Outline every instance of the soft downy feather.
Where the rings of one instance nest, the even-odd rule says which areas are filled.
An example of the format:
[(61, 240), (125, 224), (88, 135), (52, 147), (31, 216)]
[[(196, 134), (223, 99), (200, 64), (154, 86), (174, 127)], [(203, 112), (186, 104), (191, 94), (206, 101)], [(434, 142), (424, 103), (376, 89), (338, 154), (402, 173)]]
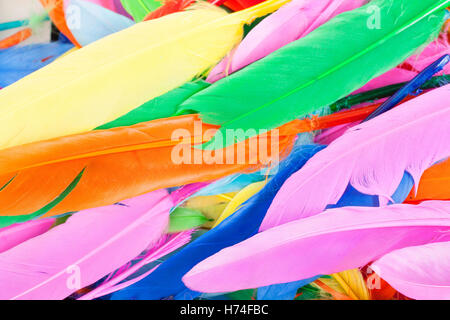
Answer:
[(223, 60), (212, 70), (208, 76), (207, 81), (212, 83), (262, 58), (293, 41), (303, 37), (336, 15), (340, 13), (354, 9), (364, 4), (367, 0), (293, 0), (265, 19), (254, 28), (249, 33), (232, 53)]
[(438, 161), (450, 156), (450, 106), (448, 102), (450, 98), (450, 85), (446, 85), (407, 102), (371, 120), (352, 128), (311, 159), (304, 167), (288, 179), (275, 198), (260, 229), (265, 230), (272, 226), (320, 213), (327, 205), (336, 203), (340, 198), (349, 184), (362, 193), (379, 196), (382, 204), (388, 202), (404, 175), (405, 171), (409, 173), (417, 186), (424, 171)]
[(220, 60), (242, 37), (243, 25), (262, 15), (270, 13), (289, 0), (269, 0), (259, 5), (237, 13), (229, 14), (215, 6), (209, 5), (138, 24), (99, 40), (39, 70), (10, 86), (0, 91), (0, 149), (51, 138), (89, 131), (105, 123), (114, 120), (146, 102), (179, 86), (200, 74)]
[(290, 152), (296, 136), (296, 128), (289, 125), (280, 128), (279, 135), (262, 135), (248, 141), (228, 147), (221, 153), (193, 149), (192, 145), (208, 141), (218, 127), (202, 124), (196, 115), (188, 115), (142, 123), (134, 126), (95, 131), (14, 147), (0, 151), (0, 203), (4, 203), (0, 209), (0, 225), (6, 225), (42, 216), (52, 216), (110, 204), (155, 190), (197, 182), (210, 181), (236, 172), (255, 171), (278, 160)]
[(450, 224), (450, 202), (431, 201), (416, 205), (398, 204), (382, 208), (348, 207), (328, 210), (321, 214), (287, 223), (262, 232), (236, 245), (227, 248), (199, 263), (182, 278), (189, 289), (205, 292), (222, 292), (238, 290), (304, 279), (320, 274), (331, 274), (363, 266), (372, 261), (396, 249), (438, 241), (444, 241), (449, 238)]
[(421, 300), (446, 300), (450, 299), (450, 278), (449, 274), (450, 266), (450, 242), (440, 242), (418, 246), (414, 246), (401, 249), (389, 253), (373, 263), (371, 267), (377, 274), (385, 280), (393, 287), (401, 293), (410, 298)]
[(71, 217), (64, 223), (43, 234), (0, 254), (0, 285), (2, 289), (0, 293), (0, 299), (62, 299), (79, 289), (95, 282), (137, 256), (148, 247), (151, 243), (156, 242), (167, 229), (170, 208), (173, 204), (165, 190), (160, 190), (110, 206), (92, 209), (77, 213)]
[[(332, 103), (356, 90), (372, 79), (391, 69), (410, 56), (420, 47), (437, 37), (445, 17), (445, 8), (450, 0), (374, 0), (369, 5), (378, 6), (383, 24), (382, 28), (368, 28), (367, 24), (373, 17), (368, 11), (366, 6), (338, 15), (312, 32), (307, 36), (291, 43), (262, 59), (232, 75), (215, 83), (208, 88), (192, 96), (180, 106), (179, 113), (195, 110), (199, 112), (204, 122), (221, 125), (220, 131), (224, 137), (226, 130), (239, 129), (248, 132), (247, 138), (260, 129), (270, 129), (308, 114)], [(221, 142), (217, 133), (216, 137), (201, 147), (213, 149), (218, 148)], [(324, 93), (323, 88), (328, 88)]]

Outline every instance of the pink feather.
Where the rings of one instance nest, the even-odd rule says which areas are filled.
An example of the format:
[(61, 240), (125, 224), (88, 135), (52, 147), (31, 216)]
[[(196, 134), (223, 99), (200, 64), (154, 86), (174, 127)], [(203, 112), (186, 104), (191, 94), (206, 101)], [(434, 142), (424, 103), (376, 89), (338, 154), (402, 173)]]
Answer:
[(450, 222), (450, 202), (438, 201), (430, 201), (417, 206), (401, 204), (381, 208), (359, 207), (347, 207), (329, 210), (315, 216), (281, 225), (260, 233), (236, 245), (224, 249), (196, 265), (183, 278), (185, 285), (192, 290), (203, 292), (226, 292), (300, 280), (323, 274), (330, 274), (363, 266), (372, 261), (396, 249), (438, 241), (449, 240)]
[(191, 239), (191, 235), (194, 230), (190, 230), (174, 234), (163, 235), (158, 243), (149, 248), (143, 257), (139, 257), (140, 261), (133, 265), (129, 263), (122, 268), (98, 287), (80, 298), (78, 300), (91, 300), (117, 291), (125, 288), (135, 283), (144, 278), (154, 270), (157, 268), (154, 268), (135, 278), (122, 282), (124, 280), (131, 276), (140, 269), (146, 265), (178, 249), (189, 242)]
[(229, 57), (224, 59), (212, 70), (207, 79), (208, 82), (214, 82), (262, 58), (295, 40), (305, 36), (315, 29), (335, 16), (343, 12), (355, 9), (367, 2), (366, 0), (293, 0), (265, 19), (260, 23), (248, 34), (237, 48), (231, 53)]
[(405, 171), (409, 172), (417, 185), (423, 172), (436, 162), (450, 156), (450, 84), (408, 101), (393, 109), (369, 121), (352, 128), (310, 159), (302, 169), (292, 175), (284, 184), (274, 199), (259, 230), (266, 230), (270, 227), (319, 213), (329, 204), (336, 204), (343, 194), (349, 183), (356, 189), (365, 194), (380, 196), (380, 203), (385, 204), (398, 187)]
[(123, 265), (137, 256), (149, 246), (157, 241), (166, 230), (169, 218), (169, 211), (172, 204), (166, 190), (160, 190), (125, 201), (119, 204), (81, 211), (69, 218), (66, 223), (56, 227), (44, 234), (34, 238), (0, 254), (0, 299), (61, 299), (66, 297), (81, 288), (90, 285)]
[(351, 94), (357, 94), (363, 92), (372, 90), (386, 86), (409, 81), (413, 79), (418, 73), (413, 71), (406, 70), (399, 67), (396, 67), (369, 82), (361, 88)]
[(45, 219), (30, 221), (22, 223), (16, 224), (0, 229), (0, 253), (10, 249), (16, 246), (25, 241), (35, 237), (44, 233), (49, 230), (51, 226), (55, 223), (56, 219), (52, 218), (48, 219)]
[(394, 251), (384, 256), (375, 262), (371, 267), (374, 271), (394, 288), (401, 293), (410, 298), (422, 300), (450, 300), (450, 242), (440, 242), (419, 246), (414, 246)]

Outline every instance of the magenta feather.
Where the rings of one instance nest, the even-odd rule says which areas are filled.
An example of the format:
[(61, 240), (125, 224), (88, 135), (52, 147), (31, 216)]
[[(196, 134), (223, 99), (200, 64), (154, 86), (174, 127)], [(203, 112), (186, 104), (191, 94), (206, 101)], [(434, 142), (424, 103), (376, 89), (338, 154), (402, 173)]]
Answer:
[(384, 256), (375, 262), (371, 267), (374, 271), (394, 288), (406, 296), (414, 299), (423, 300), (439, 300), (450, 299), (450, 242), (440, 242), (418, 246), (409, 247), (394, 251)]
[(254, 28), (249, 33), (235, 50), (228, 57), (223, 60), (212, 70), (207, 79), (208, 82), (214, 82), (262, 58), (295, 40), (303, 37), (338, 14), (357, 8), (367, 2), (366, 0), (293, 0), (265, 19)]
[(13, 225), (0, 229), (0, 253), (8, 250), (16, 246), (25, 241), (35, 237), (44, 233), (49, 230), (56, 220), (57, 219), (51, 218), (49, 219), (45, 219), (30, 221)]
[(151, 273), (156, 267), (149, 270), (141, 275), (130, 280), (124, 281), (138, 271), (144, 266), (161, 258), (178, 249), (190, 241), (193, 230), (189, 230), (175, 234), (169, 234), (162, 236), (158, 243), (149, 248), (143, 256), (138, 257), (139, 261), (132, 265), (128, 263), (108, 278), (99, 286), (92, 291), (78, 299), (80, 300), (91, 300), (123, 289), (137, 282)]
[(150, 245), (158, 240), (167, 229), (169, 217), (169, 213), (172, 203), (169, 196), (165, 190), (160, 190), (125, 201), (119, 204), (81, 211), (75, 214), (64, 223), (43, 234), (0, 254), (0, 299), (63, 299), (79, 289), (92, 284), (120, 267), (137, 256)]
[(446, 85), (411, 100), (371, 120), (350, 129), (323, 150), (319, 152), (307, 162), (303, 168), (291, 176), (284, 184), (274, 199), (262, 224), (260, 230), (265, 230), (273, 226), (320, 213), (328, 204), (336, 204), (349, 184), (362, 193), (380, 196), (380, 204), (386, 204), (400, 183), (405, 171), (412, 176), (417, 186), (423, 172), (436, 162), (450, 156), (450, 85)]
[(236, 245), (224, 249), (198, 264), (184, 276), (183, 281), (192, 290), (203, 292), (226, 292), (300, 280), (323, 274), (330, 274), (363, 266), (372, 261), (396, 249), (438, 241), (444, 241), (450, 239), (450, 202), (438, 201), (429, 201), (416, 206), (402, 204), (389, 206), (382, 208), (358, 207), (347, 207), (328, 210), (321, 214), (281, 225), (260, 233)]

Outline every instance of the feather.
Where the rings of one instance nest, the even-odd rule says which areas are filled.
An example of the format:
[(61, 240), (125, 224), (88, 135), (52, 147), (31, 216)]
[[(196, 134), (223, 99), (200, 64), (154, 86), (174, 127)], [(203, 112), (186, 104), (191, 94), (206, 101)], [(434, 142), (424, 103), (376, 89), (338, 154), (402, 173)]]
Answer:
[(200, 227), (208, 220), (199, 210), (195, 210), (187, 208), (177, 208), (172, 212), (170, 216), (169, 233), (175, 233), (192, 229)]
[(30, 28), (25, 28), (1, 40), (0, 41), (0, 49), (7, 49), (17, 45), (29, 38), (32, 34), (32, 29)]
[[(236, 212), (213, 229), (207, 232), (189, 244), (162, 264), (149, 276), (132, 286), (113, 295), (113, 299), (160, 299), (165, 297), (179, 295), (183, 296), (183, 291), (187, 290), (181, 280), (182, 276), (202, 260), (226, 247), (231, 246), (256, 234), (272, 198), (289, 175), (301, 168), (306, 161), (323, 146), (303, 146), (294, 150), (288, 158), (280, 164), (280, 169), (261, 191), (251, 198)], [(199, 293), (190, 293), (192, 298)]]
[[(179, 114), (191, 110), (199, 112), (203, 121), (221, 126), (219, 133), (223, 134), (229, 130), (239, 129), (247, 132), (246, 136), (238, 137), (237, 142), (254, 135), (254, 129), (271, 129), (332, 103), (359, 88), (370, 80), (394, 67), (415, 52), (417, 48), (436, 38), (445, 18), (445, 7), (450, 0), (373, 0), (369, 5), (378, 7), (383, 24), (382, 28), (368, 28), (367, 24), (371, 17), (366, 6), (341, 14), (313, 31), (308, 36), (293, 42), (263, 59), (192, 96), (179, 107)], [(202, 147), (213, 149), (221, 143), (218, 132), (216, 137)], [(301, 67), (292, 67), (295, 62), (301, 63)], [(319, 95), (323, 88), (329, 88)]]
[(341, 197), (349, 183), (357, 190), (365, 194), (376, 195), (385, 203), (389, 199), (407, 171), (417, 186), (423, 172), (436, 162), (450, 156), (450, 132), (446, 129), (450, 128), (450, 106), (447, 102), (450, 98), (450, 84), (411, 100), (369, 121), (348, 130), (345, 134), (334, 141), (324, 150), (311, 159), (303, 168), (288, 179), (275, 198), (260, 229), (265, 230), (275, 225), (320, 213), (329, 204), (335, 204)]
[(126, 11), (133, 17), (136, 22), (140, 22), (144, 19), (146, 15), (160, 7), (162, 5), (161, 1), (153, 0), (121, 0), (121, 2)]
[(210, 181), (232, 173), (255, 170), (274, 161), (288, 153), (293, 144), (296, 133), (295, 128), (288, 125), (280, 128), (279, 135), (263, 135), (247, 142), (234, 145), (224, 150), (223, 154), (193, 149), (190, 144), (205, 142), (215, 131), (217, 127), (201, 124), (196, 115), (183, 116), (147, 122), (133, 126), (94, 131), (15, 147), (0, 151), (0, 198), (0, 221), (5, 220), (10, 223), (19, 222), (8, 218), (29, 219), (44, 215), (51, 216), (110, 204), (158, 189), (183, 185), (195, 182)]
[(77, 47), (81, 47), (79, 43), (78, 43), (69, 29), (66, 22), (64, 8), (63, 0), (40, 0), (43, 7), (47, 10), (50, 17), (53, 23), (59, 30), (64, 35)]
[(29, 74), (45, 66), (53, 61), (62, 54), (74, 47), (70, 44), (58, 42), (51, 42), (53, 43), (39, 44), (34, 44), (16, 47), (3, 50), (0, 50), (0, 87), (6, 87)]
[(228, 14), (223, 10), (214, 6), (202, 6), (197, 9), (170, 15), (157, 20), (140, 23), (95, 42), (41, 69), (18, 82), (0, 91), (0, 149), (51, 138), (89, 131), (103, 124), (116, 119), (153, 98), (165, 93), (183, 84), (219, 61), (241, 38), (243, 30), (242, 26), (259, 16), (269, 13), (289, 0), (270, 0), (240, 13)]
[(444, 238), (450, 229), (450, 202), (431, 201), (416, 206), (401, 204), (380, 208), (348, 207), (328, 210), (322, 214), (280, 225), (260, 233), (236, 245), (227, 248), (199, 263), (182, 278), (185, 285), (192, 290), (207, 292), (224, 292), (305, 279), (320, 274), (330, 274), (360, 267), (394, 250), (410, 246), (425, 244)]
[(440, 242), (409, 247), (393, 251), (385, 255), (371, 265), (372, 269), (392, 286), (401, 293), (410, 298), (421, 300), (446, 300), (450, 299), (450, 286), (449, 271), (450, 265), (450, 242)]
[(85, 46), (106, 36), (118, 32), (131, 26), (135, 23), (128, 18), (88, 1), (76, 0), (71, 0), (70, 2), (71, 10), (76, 10), (79, 21), (77, 24), (73, 24), (68, 26), (71, 32), (81, 46)]
[(330, 279), (321, 278), (320, 280), (329, 286), (330, 286), (334, 283), (333, 288), (339, 292), (343, 293), (349, 297), (354, 300), (370, 300), (370, 293), (367, 287), (366, 282), (362, 274), (359, 269), (350, 269), (352, 270), (343, 271), (338, 273), (332, 274)]
[(447, 161), (442, 161), (441, 163), (434, 165), (425, 171), (421, 178), (418, 186), (417, 193), (413, 189), (405, 201), (408, 203), (416, 203), (421, 202), (425, 200), (450, 200), (450, 159), (445, 160)]
[(265, 19), (253, 29), (249, 33), (242, 41), (234, 52), (223, 60), (212, 70), (208, 76), (207, 81), (212, 83), (262, 58), (293, 41), (303, 37), (333, 17), (340, 13), (357, 8), (364, 4), (367, 0), (324, 0), (320, 1), (312, 0), (293, 0)]
[(103, 296), (123, 289), (129, 286), (143, 278), (149, 274), (154, 270), (154, 267), (140, 275), (129, 280), (122, 282), (123, 280), (127, 279), (151, 263), (155, 262), (161, 258), (168, 255), (188, 243), (191, 239), (192, 230), (183, 232), (172, 235), (166, 235), (161, 238), (156, 245), (152, 246), (140, 259), (139, 261), (131, 266), (124, 266), (123, 270), (119, 270), (106, 280), (99, 286), (87, 294), (81, 297), (80, 300), (89, 300)]
[(308, 279), (291, 282), (285, 284), (271, 285), (258, 288), (257, 295), (257, 300), (293, 300), (297, 293), (298, 289), (312, 282), (318, 278), (314, 277)]
[[(169, 296), (194, 298), (200, 294), (186, 288), (181, 281), (182, 276), (200, 261), (228, 246), (231, 246), (252, 236), (256, 233), (272, 200), (286, 179), (304, 165), (306, 161), (324, 147), (315, 145), (304, 145), (296, 147), (288, 158), (281, 162), (276, 175), (269, 181), (263, 189), (248, 200), (233, 214), (217, 226), (188, 245), (164, 263), (150, 276), (125, 291), (116, 294), (113, 299), (159, 299)], [(354, 192), (350, 195), (343, 195), (344, 200), (339, 203), (343, 206), (365, 204), (373, 205), (374, 201), (373, 197)], [(264, 288), (268, 295), (288, 294), (296, 284), (284, 284), (276, 288)], [(399, 201), (403, 201), (410, 189)], [(300, 282), (297, 288), (306, 283)]]
[(227, 205), (222, 213), (214, 223), (213, 228), (215, 227), (232, 214), (246, 201), (253, 196), (263, 188), (267, 181), (259, 181), (261, 182), (256, 182), (247, 186), (240, 191), (236, 195)]
[(19, 224), (17, 224), (4, 228), (0, 228), (0, 253), (8, 250), (28, 240), (44, 233), (50, 229), (55, 223), (56, 219), (51, 218), (49, 219), (44, 219), (37, 221), (31, 221)]
[(151, 12), (144, 18), (144, 21), (146, 21), (154, 19), (159, 18), (168, 14), (174, 13), (180, 11), (182, 11), (189, 7), (189, 6), (195, 2), (195, 0), (165, 0), (162, 6)]
[(166, 230), (168, 224), (169, 212), (172, 203), (165, 190), (161, 190), (122, 202), (121, 205), (117, 205), (87, 210), (76, 214), (71, 217), (63, 224), (40, 236), (36, 237), (0, 254), (0, 282), (2, 289), (0, 293), (0, 299), (62, 299), (79, 289), (95, 282), (137, 256), (151, 244), (157, 241)]
[(126, 114), (110, 122), (97, 127), (96, 129), (108, 129), (116, 127), (134, 125), (138, 123), (169, 117), (174, 115), (179, 104), (181, 103), (189, 97), (210, 85), (207, 82), (200, 80), (193, 82), (188, 82), (177, 88), (172, 90), (145, 103), (137, 108), (132, 110)]

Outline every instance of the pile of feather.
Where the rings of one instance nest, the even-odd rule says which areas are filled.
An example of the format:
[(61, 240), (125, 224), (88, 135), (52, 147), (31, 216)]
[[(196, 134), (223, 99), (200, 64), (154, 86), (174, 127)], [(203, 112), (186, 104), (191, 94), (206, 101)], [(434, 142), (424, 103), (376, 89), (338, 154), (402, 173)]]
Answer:
[[(59, 41), (21, 46), (24, 30), (31, 34), (30, 22), (0, 24), (0, 28), (21, 28), (14, 37), (0, 40), (0, 235), (0, 299), (214, 299), (359, 300), (450, 299), (450, 47), (448, 27), (450, 0), (235, 0), (221, 1), (165, 0), (40, 0), (43, 6), (39, 21), (49, 18), (60, 31)], [(245, 132), (228, 140), (228, 133)], [(256, 142), (268, 148), (252, 148)]]

